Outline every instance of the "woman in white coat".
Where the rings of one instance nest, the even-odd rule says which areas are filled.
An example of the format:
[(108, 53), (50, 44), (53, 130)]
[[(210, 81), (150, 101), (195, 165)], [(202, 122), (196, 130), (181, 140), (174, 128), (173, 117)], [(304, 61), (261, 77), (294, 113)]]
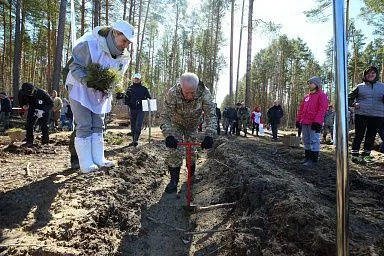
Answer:
[(87, 66), (91, 63), (97, 63), (104, 67), (108, 67), (115, 70), (122, 76), (128, 68), (130, 57), (127, 47), (134, 41), (134, 27), (126, 21), (117, 21), (111, 27), (107, 26), (103, 26), (95, 27), (91, 32), (87, 33), (80, 38), (73, 49), (73, 61), (69, 67), (70, 71), (66, 80), (66, 84), (68, 88), (71, 107), (76, 125), (75, 147), (79, 160), (80, 170), (84, 173), (94, 171), (103, 166), (109, 167), (113, 167), (114, 163), (105, 159), (104, 154), (104, 146), (103, 131), (105, 114), (111, 111), (111, 105), (112, 95), (92, 88), (87, 88)]

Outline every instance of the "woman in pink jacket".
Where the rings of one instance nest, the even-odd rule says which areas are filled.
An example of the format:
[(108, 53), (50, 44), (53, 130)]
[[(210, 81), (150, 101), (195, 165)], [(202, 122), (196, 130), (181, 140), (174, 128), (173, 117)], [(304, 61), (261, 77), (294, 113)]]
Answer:
[(325, 114), (328, 108), (328, 99), (326, 94), (322, 91), (321, 86), (321, 78), (315, 76), (310, 79), (307, 82), (309, 90), (309, 94), (305, 95), (299, 109), (296, 121), (296, 125), (302, 127), (302, 138), (304, 146), (305, 152), (305, 161), (302, 165), (309, 167), (313, 167), (317, 163), (320, 149), (320, 134), (322, 127), (324, 119)]

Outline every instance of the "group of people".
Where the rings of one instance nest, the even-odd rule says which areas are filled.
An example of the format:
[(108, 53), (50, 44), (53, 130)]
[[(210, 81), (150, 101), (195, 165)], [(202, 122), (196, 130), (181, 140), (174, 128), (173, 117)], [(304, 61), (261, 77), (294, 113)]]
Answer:
[[(70, 104), (57, 100), (57, 95), (50, 95), (29, 83), (24, 83), (19, 93), (19, 102), (24, 109), (28, 109), (27, 126), (27, 143), (33, 143), (33, 125), (39, 121), (42, 131), (42, 144), (48, 143), (48, 113), (52, 108), (55, 120), (61, 117), (64, 104), (70, 105), (75, 121), (75, 130), (74, 147), (76, 151), (81, 172), (86, 173), (98, 170), (101, 167), (113, 167), (115, 163), (106, 159), (104, 155), (104, 140), (103, 131), (105, 114), (111, 111), (112, 95), (87, 86), (88, 64), (97, 63), (115, 70), (122, 75), (128, 68), (130, 57), (127, 48), (134, 40), (134, 27), (126, 21), (117, 21), (111, 26), (97, 27), (79, 39), (73, 49), (73, 61), (69, 66), (69, 72), (65, 83), (68, 90)], [(166, 159), (166, 164), (171, 178), (165, 189), (166, 194), (177, 192), (180, 171), (185, 154), (178, 142), (201, 142), (201, 149), (209, 149), (213, 147), (213, 135), (220, 133), (219, 122), (220, 117), (210, 91), (196, 74), (187, 72), (181, 75), (179, 84), (170, 88), (166, 95), (161, 115), (162, 123), (160, 127), (165, 138), (165, 146), (171, 149)], [(349, 96), (356, 111), (356, 133), (352, 148), (352, 157), (359, 157), (360, 144), (365, 134), (363, 156), (369, 156), (375, 135), (384, 118), (384, 85), (378, 82), (378, 69), (371, 67), (364, 72), (363, 82)], [(307, 81), (309, 93), (304, 96), (297, 113), (296, 126), (301, 128), (305, 155), (304, 165), (310, 167), (317, 163), (320, 149), (320, 133), (323, 128), (329, 130), (332, 123), (327, 121), (329, 116), (326, 112), (332, 109), (328, 104), (327, 95), (321, 90), (321, 78), (314, 76)], [(252, 120), (252, 134), (259, 135), (262, 119), (261, 110), (257, 106), (252, 112), (242, 103), (223, 110), (224, 126), (224, 134), (239, 134), (242, 130), (246, 137), (248, 124)], [(127, 90), (124, 97), (130, 109), (132, 140), (129, 146), (137, 146), (141, 131), (144, 115), (142, 108), (142, 100), (151, 98), (149, 91), (142, 83), (142, 76), (137, 72), (133, 77), (133, 83)], [(273, 140), (277, 140), (277, 130), (284, 113), (277, 99), (267, 113), (268, 122), (271, 126)], [(203, 138), (198, 129), (203, 113), (205, 126)], [(193, 151), (191, 170), (194, 177), (196, 168), (196, 155)]]
[[(373, 158), (371, 153), (377, 133), (384, 143), (384, 84), (379, 82), (379, 72), (376, 67), (370, 66), (363, 72), (362, 83), (358, 84), (348, 95), (348, 105), (354, 112), (353, 122), (355, 127), (355, 134), (353, 139), (351, 152), (352, 156), (352, 162), (360, 164), (365, 164), (371, 162)], [(328, 104), (327, 95), (321, 90), (321, 79), (318, 77), (312, 77), (308, 82), (309, 93), (303, 99), (299, 109), (296, 121), (296, 126), (301, 130), (305, 153), (304, 165), (309, 167), (313, 166), (317, 163), (320, 149), (320, 134), (323, 130), (323, 140), (326, 140), (328, 132), (331, 133), (331, 140), (335, 139), (333, 133), (335, 114), (333, 106)], [(364, 138), (363, 152), (360, 152), (360, 146)], [(383, 142), (379, 151), (384, 152), (384, 144)]]
[[(248, 131), (248, 126), (251, 126), (252, 136), (256, 130), (256, 136), (259, 136), (260, 131), (263, 132), (262, 115), (260, 107), (255, 107), (252, 112), (246, 107), (244, 103), (238, 103), (233, 107), (227, 107), (223, 112), (224, 121), (223, 126), (225, 135), (232, 135), (234, 134), (239, 136), (241, 131), (244, 133), (244, 137), (247, 137)], [(267, 110), (268, 124), (270, 125), (272, 132), (272, 140), (277, 142), (278, 127), (282, 118), (284, 114), (283, 110), (278, 100), (275, 100), (273, 106)]]

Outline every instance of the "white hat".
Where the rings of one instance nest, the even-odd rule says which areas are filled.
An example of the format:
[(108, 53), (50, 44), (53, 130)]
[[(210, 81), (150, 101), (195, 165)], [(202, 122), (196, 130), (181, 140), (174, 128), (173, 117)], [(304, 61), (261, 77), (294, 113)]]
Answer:
[(131, 42), (133, 42), (135, 38), (135, 36), (134, 27), (129, 23), (123, 20), (119, 20), (121, 21), (116, 21), (112, 26), (113, 29), (119, 31)]
[(141, 79), (141, 74), (139, 73), (135, 73), (133, 77), (134, 78)]

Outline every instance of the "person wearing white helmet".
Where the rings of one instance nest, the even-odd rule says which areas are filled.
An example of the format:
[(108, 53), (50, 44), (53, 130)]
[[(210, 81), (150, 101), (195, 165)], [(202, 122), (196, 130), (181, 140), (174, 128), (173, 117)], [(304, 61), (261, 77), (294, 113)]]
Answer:
[(90, 75), (87, 68), (90, 63), (97, 63), (104, 68), (109, 68), (115, 71), (122, 76), (128, 68), (130, 60), (130, 55), (127, 49), (130, 44), (134, 41), (135, 34), (133, 26), (125, 21), (121, 20), (116, 22), (111, 26), (100, 26), (96, 27), (90, 32), (85, 34), (77, 40), (72, 52), (73, 60), (69, 67), (69, 72), (65, 82), (69, 92), (70, 103), (76, 125), (76, 136), (74, 142), (75, 149), (79, 159), (80, 170), (84, 173), (94, 171), (103, 166), (112, 168), (115, 164), (111, 161), (106, 160), (104, 156), (104, 146), (103, 131), (105, 114), (111, 111), (111, 106), (112, 94), (92, 88), (87, 87), (87, 77)]

